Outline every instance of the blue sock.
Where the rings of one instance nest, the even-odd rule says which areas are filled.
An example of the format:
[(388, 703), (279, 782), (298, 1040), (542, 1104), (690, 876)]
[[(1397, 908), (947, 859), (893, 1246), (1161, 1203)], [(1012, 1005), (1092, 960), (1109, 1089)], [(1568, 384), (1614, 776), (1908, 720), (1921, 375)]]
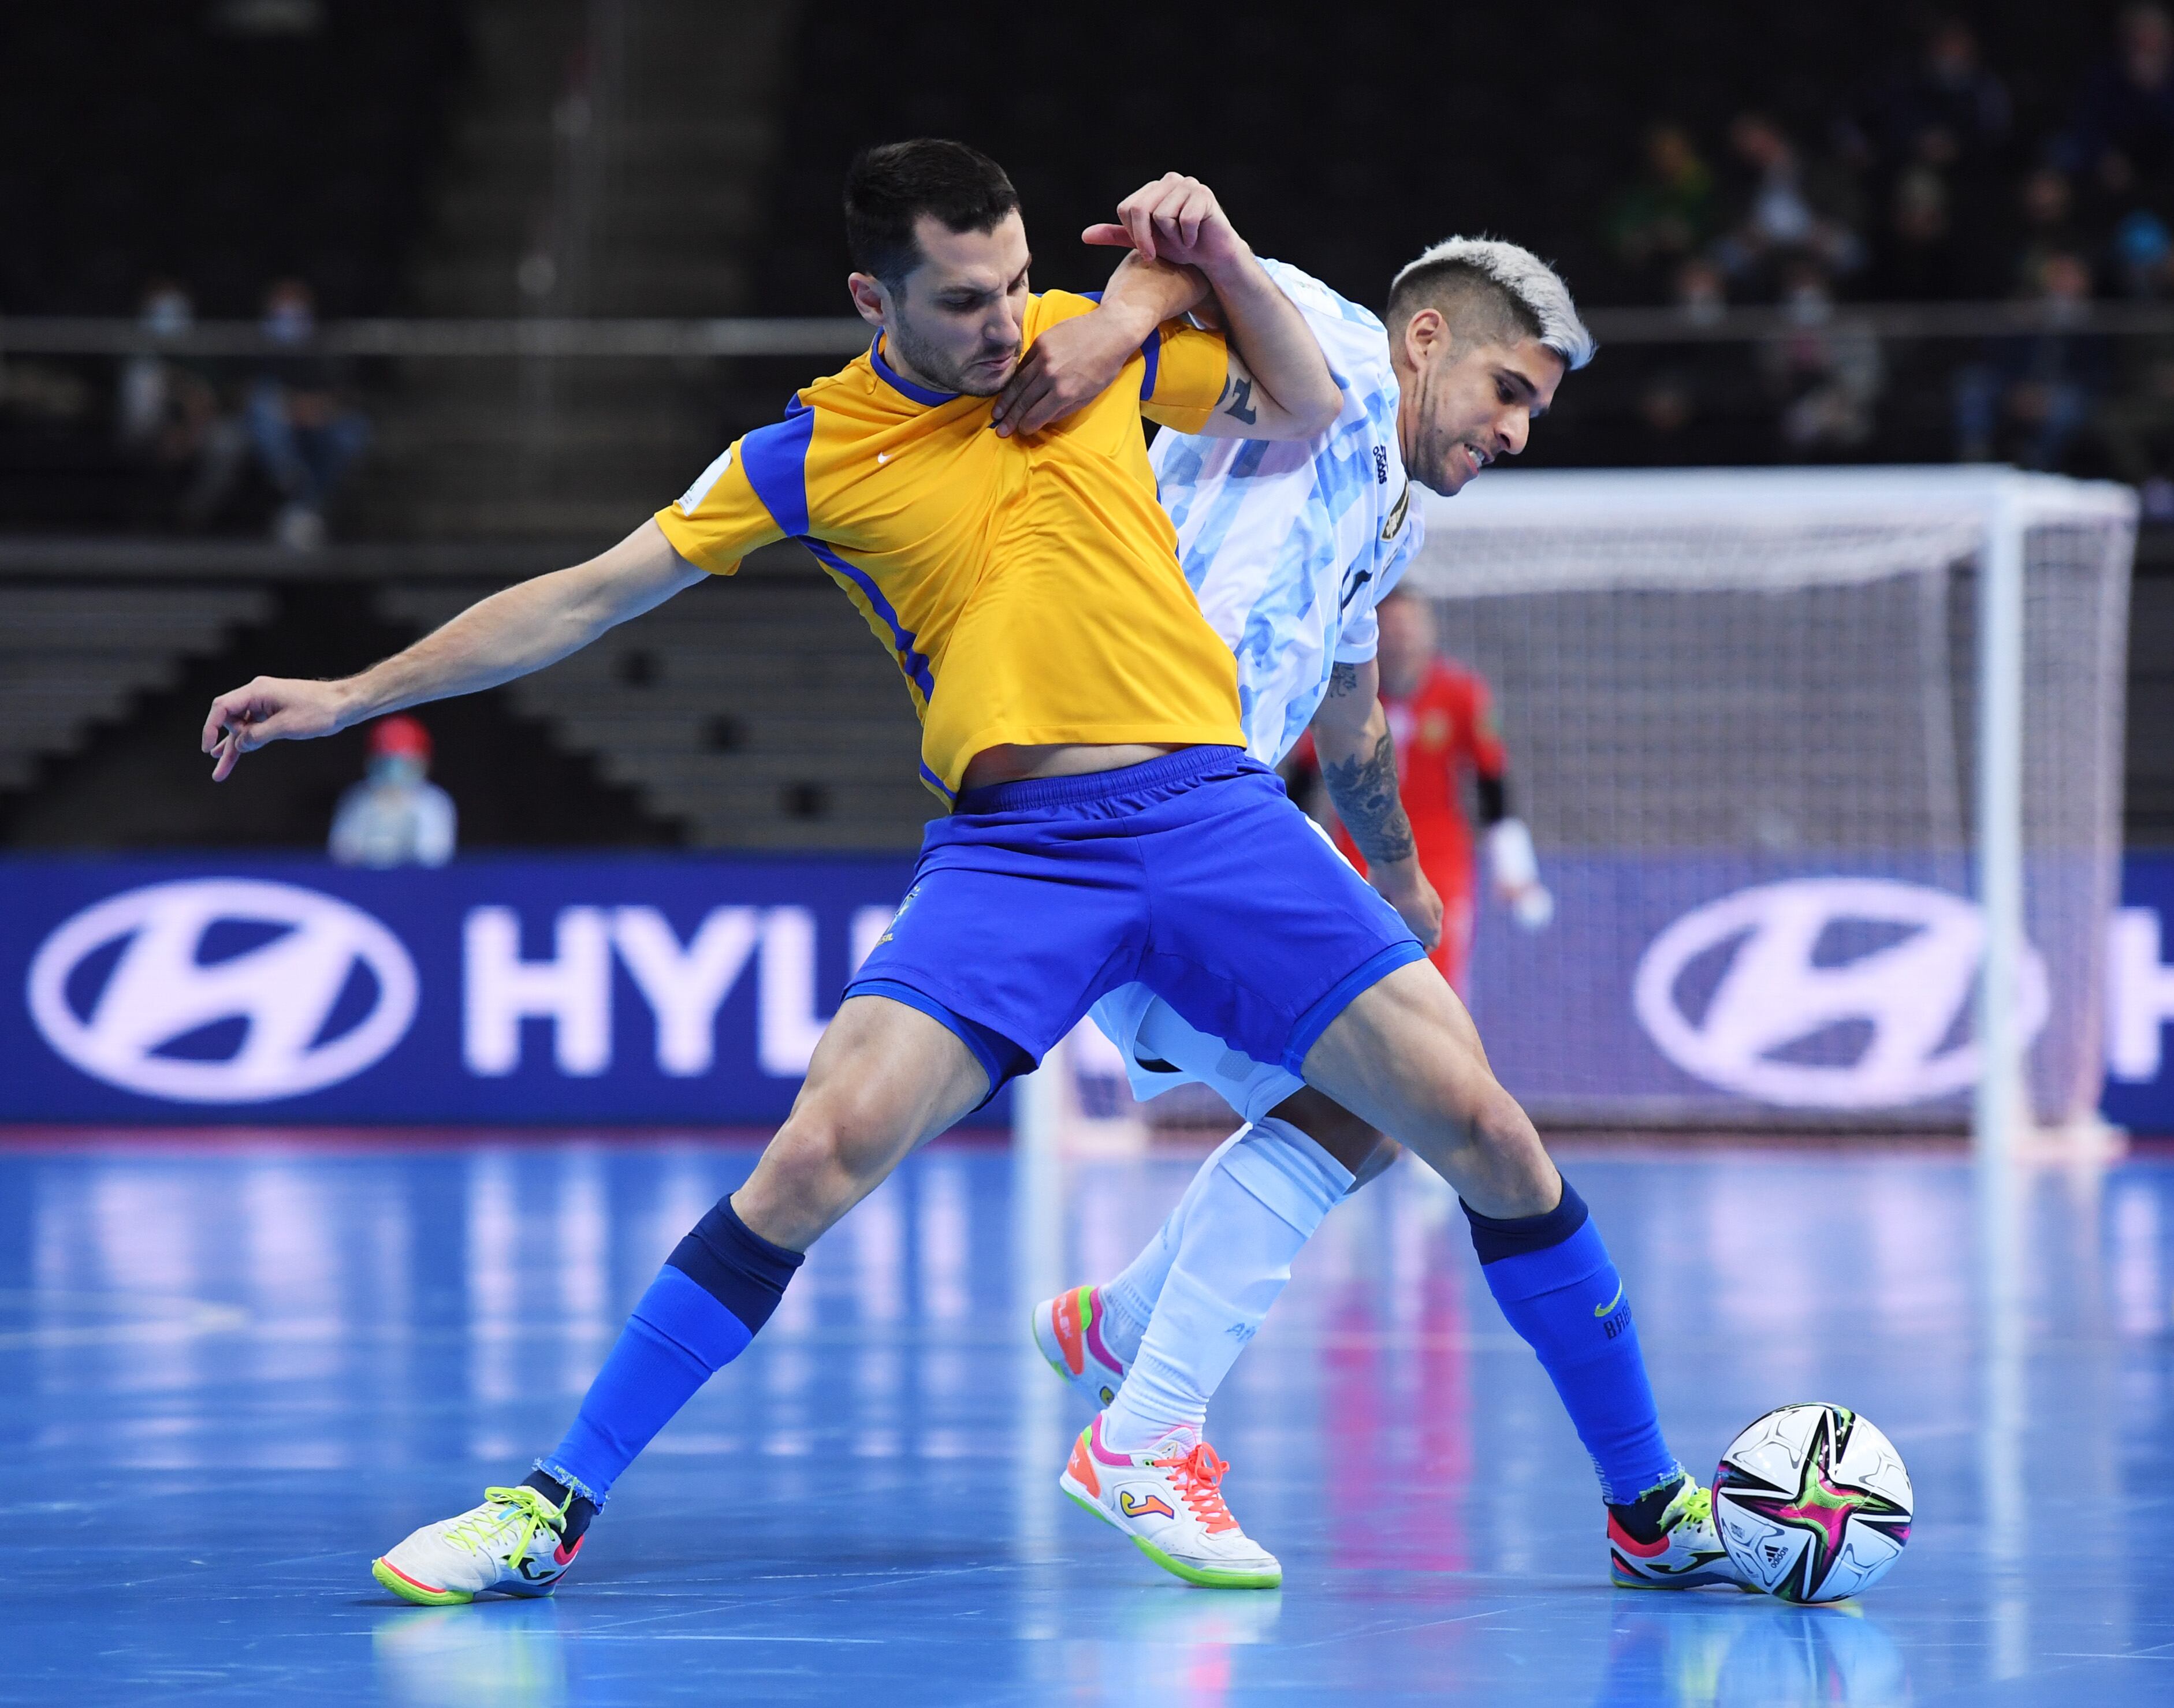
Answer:
[(722, 1199), (677, 1246), (641, 1300), (584, 1398), (576, 1417), (554, 1452), (537, 1462), (536, 1469), (601, 1507), (614, 1479), (714, 1372), (738, 1356), (771, 1316), (804, 1255), (773, 1245), (747, 1229), (727, 1199)]
[(1463, 1208), (1489, 1287), (1510, 1324), (1532, 1347), (1553, 1381), (1599, 1477), (1604, 1501), (1624, 1504), (1682, 1473), (1663, 1439), (1624, 1285), (1582, 1202), (1565, 1180), (1561, 1202), (1553, 1212), (1529, 1218), (1495, 1219)]

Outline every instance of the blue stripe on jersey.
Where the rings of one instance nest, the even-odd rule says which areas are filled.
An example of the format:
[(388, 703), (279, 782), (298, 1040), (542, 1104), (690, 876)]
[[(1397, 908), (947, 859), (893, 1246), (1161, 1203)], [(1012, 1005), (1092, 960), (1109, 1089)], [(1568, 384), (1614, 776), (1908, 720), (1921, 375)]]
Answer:
[(890, 628), (900, 668), (922, 692), (924, 707), (933, 696), (934, 685), (928, 660), (917, 649), (917, 636), (902, 624), (895, 608), (867, 572), (847, 561), (828, 545), (810, 537), (802, 536), (802, 543), (832, 571), (847, 580), (862, 592), (879, 619)]
[(810, 526), (805, 478), (805, 462), (814, 425), (814, 411), (803, 404), (781, 422), (749, 431), (742, 441), (742, 467), (751, 486), (782, 532), (789, 537), (804, 535)]
[(919, 767), (920, 780), (942, 799), (947, 807), (955, 804), (956, 794), (923, 761)]
[(1138, 396), (1144, 403), (1150, 398), (1155, 389), (1158, 375), (1160, 343), (1160, 330), (1158, 326), (1149, 336), (1141, 347), (1141, 353), (1144, 359), (1144, 368)]

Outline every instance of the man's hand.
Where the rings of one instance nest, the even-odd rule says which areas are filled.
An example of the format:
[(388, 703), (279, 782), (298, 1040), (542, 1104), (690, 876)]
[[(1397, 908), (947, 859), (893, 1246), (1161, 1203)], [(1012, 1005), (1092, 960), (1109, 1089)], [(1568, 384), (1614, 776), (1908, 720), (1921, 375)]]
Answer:
[(277, 740), (312, 738), (337, 732), (354, 720), (348, 716), (349, 699), (341, 683), (258, 677), (245, 686), (214, 699), (203, 728), (200, 750), (215, 758), (213, 781), (223, 781), (231, 774), (241, 755)]
[(1440, 940), (1445, 907), (1439, 895), (1420, 868), (1416, 857), (1397, 862), (1377, 864), (1370, 862), (1369, 875), (1376, 888), (1395, 908), (1426, 949), (1432, 950)]
[(1030, 347), (992, 408), (992, 424), (1000, 437), (1029, 435), (1074, 412), (1103, 393), (1161, 322), (1181, 316), (1210, 299), (1206, 279), (1193, 269), (1143, 259), (1136, 252), (1124, 257), (1093, 312), (1052, 325)]
[(1075, 412), (1108, 388), (1142, 343), (1126, 318), (1096, 312), (1062, 322), (1045, 330), (1027, 350), (993, 407), (991, 421), (999, 436), (1025, 435)]
[(1117, 221), (1090, 226), (1082, 235), (1088, 243), (1127, 247), (1143, 259), (1197, 268), (1213, 289), (1229, 344), (1228, 380), (1223, 397), (1198, 430), (1205, 435), (1268, 441), (1309, 439), (1329, 428), (1344, 406), (1340, 390), (1304, 316), (1283, 293), (1235, 230), (1213, 192), (1196, 179), (1172, 172), (1133, 193), (1120, 204)]
[(1117, 221), (1088, 227), (1082, 240), (1091, 245), (1128, 247), (1144, 258), (1197, 267), (1214, 279), (1221, 270), (1251, 259), (1252, 251), (1235, 230), (1212, 190), (1195, 178), (1172, 172), (1135, 192), (1119, 204)]

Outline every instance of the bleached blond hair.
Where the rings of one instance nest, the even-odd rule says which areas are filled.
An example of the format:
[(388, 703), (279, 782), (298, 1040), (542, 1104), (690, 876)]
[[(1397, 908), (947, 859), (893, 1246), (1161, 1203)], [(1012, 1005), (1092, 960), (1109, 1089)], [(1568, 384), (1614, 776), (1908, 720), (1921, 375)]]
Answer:
[(1389, 304), (1393, 326), (1403, 323), (1418, 306), (1437, 306), (1456, 321), (1459, 311), (1482, 306), (1475, 299), (1492, 299), (1491, 305), (1574, 370), (1587, 365), (1598, 348), (1579, 316), (1567, 284), (1555, 271), (1529, 250), (1494, 237), (1458, 237), (1436, 243), (1399, 271), (1392, 284)]

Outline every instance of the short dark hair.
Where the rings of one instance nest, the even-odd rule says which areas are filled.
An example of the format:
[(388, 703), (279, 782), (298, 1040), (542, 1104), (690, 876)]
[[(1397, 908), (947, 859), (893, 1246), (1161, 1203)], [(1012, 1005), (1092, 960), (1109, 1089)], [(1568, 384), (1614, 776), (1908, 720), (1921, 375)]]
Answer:
[(855, 269), (874, 276), (895, 292), (922, 258), (915, 237), (916, 221), (924, 214), (936, 218), (953, 232), (990, 231), (1021, 206), (1018, 192), (1000, 165), (970, 145), (946, 139), (922, 138), (868, 147), (856, 156), (846, 174), (844, 203), (848, 247)]

